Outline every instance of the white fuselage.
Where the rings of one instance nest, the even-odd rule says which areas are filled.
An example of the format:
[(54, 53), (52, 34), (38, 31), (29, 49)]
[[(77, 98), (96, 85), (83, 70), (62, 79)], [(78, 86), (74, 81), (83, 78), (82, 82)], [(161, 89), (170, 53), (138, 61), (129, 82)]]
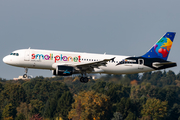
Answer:
[(29, 49), (23, 49), (19, 50), (13, 51), (11, 55), (8, 55), (2, 59), (7, 64), (14, 66), (26, 68), (43, 69), (55, 70), (57, 65), (67, 65), (74, 66), (87, 63), (91, 63), (99, 61), (106, 59), (110, 59), (115, 57), (114, 61), (108, 61), (108, 63), (104, 66), (99, 66), (98, 68), (94, 68), (94, 72), (93, 70), (92, 73), (98, 73), (117, 74), (126, 74), (137, 73), (155, 70), (151, 68), (143, 65), (142, 63), (134, 64), (133, 63), (118, 65), (117, 64), (124, 59), (125, 59), (130, 56), (111, 55), (101, 54), (84, 53), (78, 52), (73, 52), (57, 51), (47, 50)]

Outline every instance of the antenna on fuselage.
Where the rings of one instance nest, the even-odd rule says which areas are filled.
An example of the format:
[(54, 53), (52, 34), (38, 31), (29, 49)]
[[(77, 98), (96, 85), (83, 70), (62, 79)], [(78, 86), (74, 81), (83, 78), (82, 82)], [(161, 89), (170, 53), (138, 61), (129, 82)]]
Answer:
[(30, 49), (32, 47), (27, 48)]

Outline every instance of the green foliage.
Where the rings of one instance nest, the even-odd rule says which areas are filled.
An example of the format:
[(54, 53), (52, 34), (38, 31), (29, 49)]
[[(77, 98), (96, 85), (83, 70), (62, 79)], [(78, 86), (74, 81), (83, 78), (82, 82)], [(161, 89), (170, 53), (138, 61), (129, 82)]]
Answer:
[(69, 91), (65, 92), (64, 92), (61, 97), (58, 101), (56, 109), (56, 111), (58, 115), (56, 116), (61, 117), (64, 119), (62, 120), (67, 120), (68, 119), (67, 115), (68, 117), (68, 112), (71, 110), (72, 106), (71, 106), (74, 101), (73, 96)]
[(129, 111), (127, 118), (126, 116), (125, 120), (136, 120), (136, 115), (134, 113), (130, 112)]
[(134, 107), (131, 102), (130, 98), (123, 98), (125, 97), (121, 98), (121, 101), (115, 106), (117, 107), (116, 111), (121, 113), (124, 119), (128, 116), (129, 112), (133, 111), (134, 110), (133, 106)]
[(14, 119), (17, 120), (25, 120), (26, 119), (25, 115), (21, 113), (22, 114), (20, 114)]
[(0, 120), (1, 120), (2, 116), (1, 110), (0, 112)]
[(168, 105), (173, 106), (174, 103), (176, 103), (180, 104), (180, 96), (179, 95), (180, 91), (180, 87), (174, 86), (167, 86), (159, 90), (157, 97), (159, 99), (163, 101), (165, 100), (168, 101)]
[(149, 100), (148, 98), (146, 102), (143, 106), (143, 109), (141, 111), (142, 116), (149, 116), (155, 120), (164, 119), (167, 114), (167, 106), (168, 102), (166, 101), (162, 101), (162, 102), (158, 99), (153, 98), (149, 98)]
[(31, 109), (30, 110), (30, 114), (33, 115), (38, 114), (42, 115), (43, 113), (44, 103), (41, 101), (37, 99), (35, 100), (31, 100), (30, 103)]
[(0, 94), (3, 89), (3, 86), (1, 82), (0, 83)]
[(112, 105), (108, 96), (104, 95), (105, 94), (98, 93), (94, 91), (90, 91), (86, 92), (84, 91), (75, 96), (75, 101), (72, 106), (73, 107), (69, 113), (68, 118), (71, 119), (76, 119), (85, 120), (83, 119), (90, 120), (94, 119), (97, 120), (109, 120), (112, 116), (112, 111), (111, 107)]
[[(30, 118), (31, 114), (30, 112), (32, 108), (31, 104), (28, 104), (24, 102), (25, 103), (21, 102), (19, 106), (19, 107), (16, 108), (17, 112), (17, 116), (19, 116), (21, 114), (23, 114), (27, 120)], [(23, 115), (21, 115), (21, 116), (22, 116)]]
[(175, 103), (172, 108), (168, 111), (167, 120), (171, 120), (170, 119), (174, 120), (178, 120), (178, 119), (180, 116), (180, 105), (179, 105), (176, 103)]
[(1, 91), (0, 96), (0, 103), (1, 107), (3, 107), (8, 104), (11, 103), (13, 103), (11, 104), (15, 107), (19, 106), (20, 102), (22, 102), (26, 101), (26, 94), (22, 86), (21, 85), (13, 84), (6, 84), (3, 91)]
[(98, 82), (94, 84), (91, 88), (91, 89), (96, 91), (97, 92), (102, 93), (110, 97), (110, 100), (114, 103), (115, 103), (119, 102), (122, 97), (124, 97), (128, 98), (130, 93), (130, 87), (126, 87), (121, 84), (110, 83), (108, 82), (104, 82), (100, 81), (102, 82)]
[(139, 74), (126, 74), (125, 77), (125, 79), (136, 80), (138, 81), (139, 79)]
[[(32, 81), (27, 82), (22, 85), (25, 90), (27, 94), (27, 100), (36, 99), (37, 99), (44, 102), (45, 104), (48, 99), (48, 98), (52, 98), (58, 93), (56, 92), (60, 92), (57, 94), (61, 94), (65, 91), (68, 91), (69, 90), (67, 86), (63, 83), (54, 81), (52, 82), (44, 80), (39, 80), (41, 78), (36, 78), (34, 79), (30, 80)], [(37, 80), (35, 79), (39, 79)]]
[(16, 112), (12, 104), (11, 103), (7, 105), (6, 105), (4, 109), (3, 108), (2, 118), (5, 119), (11, 117), (13, 117), (14, 118), (16, 114)]
[(43, 116), (47, 118), (53, 118), (54, 117), (56, 112), (55, 113), (57, 104), (55, 100), (56, 99), (48, 99), (48, 101), (47, 101), (45, 106), (44, 115)]
[[(164, 108), (166, 108), (163, 117), (156, 117), (159, 119), (180, 119), (180, 73), (176, 74), (172, 71), (158, 71), (156, 72), (148, 72), (144, 73), (140, 78), (138, 74), (120, 75), (107, 75), (95, 80), (90, 79), (88, 83), (84, 84), (79, 81), (79, 77), (65, 77), (45, 78), (42, 76), (37, 77), (27, 81), (23, 80), (13, 81), (15, 80), (10, 80), (0, 79), (0, 120), (3, 113), (8, 113), (7, 107), (11, 112), (11, 107), (8, 105), (12, 104), (13, 116), (6, 117), (5, 119), (14, 119), (12, 118), (20, 119), (24, 118), (28, 120), (37, 117), (38, 119), (42, 119), (41, 115), (47, 119), (54, 119), (63, 118), (64, 120), (68, 119), (68, 115), (73, 115), (77, 117), (82, 116), (88, 119), (114, 119), (137, 120), (135, 119), (149, 120), (153, 119), (153, 116), (156, 116), (155, 113), (159, 115), (160, 114), (159, 110), (153, 113), (152, 107), (155, 111), (159, 104), (160, 106), (163, 101), (168, 101)], [(152, 113), (147, 112), (148, 108)], [(150, 114), (146, 114), (141, 111), (143, 111)], [(158, 105), (156, 105), (158, 101), (160, 101)], [(107, 101), (104, 100), (107, 96)], [(155, 99), (152, 104), (152, 99)], [(81, 97), (76, 97), (80, 95), (81, 93)], [(156, 108), (153, 107), (155, 103)], [(107, 115), (106, 118), (102, 116)], [(94, 91), (93, 93), (89, 92), (90, 91)], [(150, 98), (151, 102), (148, 102)], [(98, 101), (99, 99), (99, 103), (94, 101)], [(112, 117), (114, 111), (114, 117)]]

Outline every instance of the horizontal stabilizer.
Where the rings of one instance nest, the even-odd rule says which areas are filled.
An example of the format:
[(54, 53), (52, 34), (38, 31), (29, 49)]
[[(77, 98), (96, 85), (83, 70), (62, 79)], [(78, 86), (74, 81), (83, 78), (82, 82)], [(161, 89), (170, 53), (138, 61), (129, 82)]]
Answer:
[(165, 65), (175, 65), (176, 67), (176, 63), (174, 62), (155, 62), (151, 65), (154, 67), (158, 68)]

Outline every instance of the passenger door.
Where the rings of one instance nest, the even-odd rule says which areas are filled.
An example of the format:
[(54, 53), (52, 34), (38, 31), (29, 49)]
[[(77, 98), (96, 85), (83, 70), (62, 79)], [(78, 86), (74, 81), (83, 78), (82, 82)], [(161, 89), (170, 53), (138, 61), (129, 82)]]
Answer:
[(24, 56), (24, 61), (30, 61), (30, 50), (26, 50)]
[(138, 69), (143, 69), (144, 63), (144, 59), (138, 59)]

